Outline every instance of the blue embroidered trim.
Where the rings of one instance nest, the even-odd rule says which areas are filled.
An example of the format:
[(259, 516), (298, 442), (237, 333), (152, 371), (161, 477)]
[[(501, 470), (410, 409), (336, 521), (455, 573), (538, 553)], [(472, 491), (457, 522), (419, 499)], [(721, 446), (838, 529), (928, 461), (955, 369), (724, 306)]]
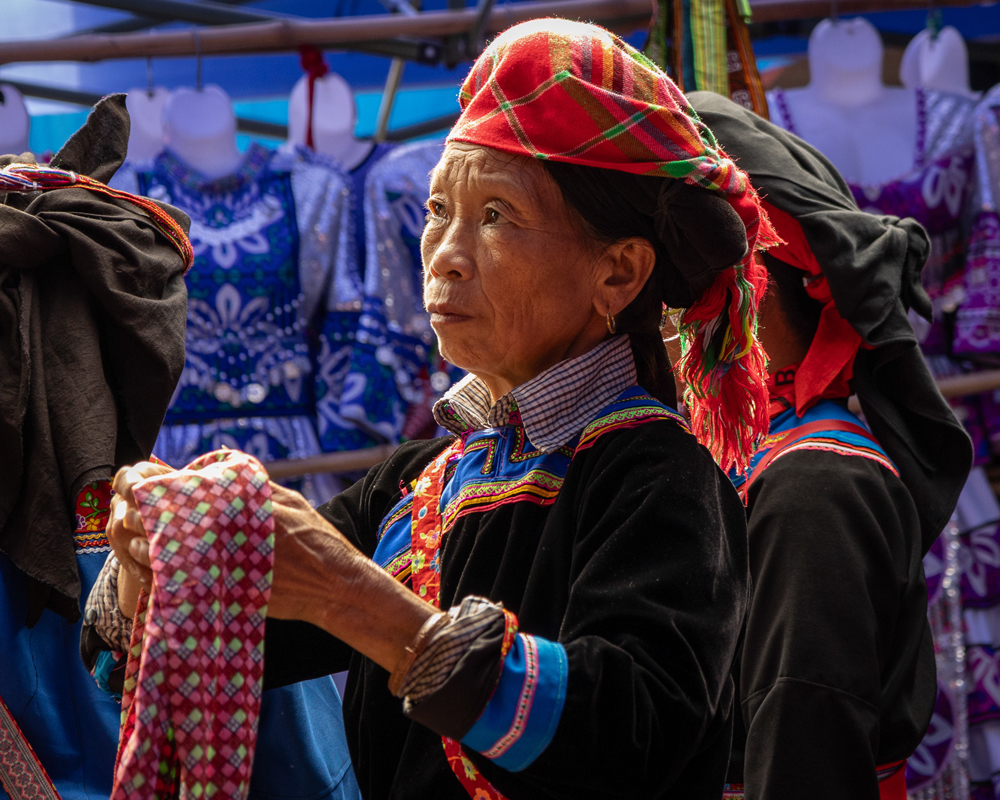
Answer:
[[(754, 454), (745, 473), (738, 476), (731, 472), (729, 478), (738, 489), (751, 477), (758, 465), (771, 448), (784, 440), (786, 436), (795, 436), (794, 430), (802, 425), (826, 420), (848, 422), (867, 430), (866, 424), (840, 403), (833, 401), (823, 401), (807, 411), (800, 417), (796, 415), (794, 409), (790, 409), (775, 417), (771, 422), (769, 433), (760, 449)], [(865, 436), (845, 431), (830, 430), (808, 434), (787, 447), (785, 453), (801, 449), (823, 450), (875, 460), (893, 472), (898, 473), (891, 460), (874, 437), (869, 434)]]
[(515, 772), (525, 769), (539, 757), (553, 738), (565, 703), (568, 674), (567, 652), (562, 644), (526, 634), (518, 634), (513, 647), (506, 657), (496, 689), (480, 717), (462, 740), (464, 744), (486, 756), (505, 769)]
[[(576, 441), (549, 453), (538, 451), (529, 441), (522, 426), (514, 425), (472, 432), (465, 437), (463, 455), (452, 472), (446, 474), (448, 480), (440, 501), (445, 530), (450, 529), (457, 519), (472, 513), (482, 513), (509, 503), (529, 502), (544, 506), (552, 504), (558, 495), (570, 463), (576, 452), (591, 446), (601, 435), (620, 428), (631, 427), (655, 420), (671, 420), (688, 430), (686, 423), (681, 415), (650, 397), (641, 387), (634, 386), (625, 390), (617, 399), (602, 410)], [(400, 499), (381, 523), (373, 561), (403, 580), (408, 576), (401, 558), (410, 547), (412, 494)]]

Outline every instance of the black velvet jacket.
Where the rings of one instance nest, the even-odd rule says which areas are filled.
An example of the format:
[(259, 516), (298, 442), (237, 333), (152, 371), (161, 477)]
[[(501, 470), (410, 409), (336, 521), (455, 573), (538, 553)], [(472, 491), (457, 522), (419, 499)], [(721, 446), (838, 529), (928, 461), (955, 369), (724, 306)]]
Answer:
[[(934, 652), (928, 623), (919, 516), (912, 496), (899, 478), (873, 460), (805, 449), (782, 456), (760, 474), (749, 493), (749, 540), (753, 595), (741, 660), (740, 691), (743, 712), (734, 737), (732, 781), (745, 780), (747, 800), (779, 800), (804, 796), (834, 800), (875, 800), (880, 796), (874, 768), (907, 758), (920, 742), (930, 720), (936, 693)], [(743, 776), (741, 754), (744, 735), (746, 772)]]
[[(541, 755), (522, 772), (508, 772), (465, 747), (472, 761), (509, 800), (536, 798), (674, 798), (716, 800), (720, 797), (730, 750), (734, 688), (730, 675), (748, 597), (745, 514), (735, 490), (704, 448), (674, 422), (662, 420), (608, 433), (573, 458), (553, 505), (518, 502), (459, 518), (442, 545), (441, 606), (450, 607), (472, 593), (500, 601), (518, 615), (522, 631), (564, 644), (569, 658), (567, 697), (554, 737)], [(407, 718), (387, 687), (387, 672), (309, 624), (269, 621), (264, 684), (273, 686), (351, 667), (344, 704), (346, 728), (356, 774), (365, 799), (400, 798), (467, 799), (467, 794), (449, 768), (439, 734)], [(450, 440), (408, 443), (361, 481), (321, 508), (321, 512), (367, 555), (374, 553), (379, 523), (401, 496), (401, 491)]]

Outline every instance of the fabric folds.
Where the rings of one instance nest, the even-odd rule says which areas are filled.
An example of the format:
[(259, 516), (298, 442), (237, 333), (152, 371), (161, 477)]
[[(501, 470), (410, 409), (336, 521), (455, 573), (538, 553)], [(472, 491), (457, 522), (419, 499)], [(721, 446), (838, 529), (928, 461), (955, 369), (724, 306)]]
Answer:
[[(183, 362), (186, 313), (185, 264), (182, 255), (137, 205), (80, 188), (65, 188), (48, 192), (5, 195), (0, 210), (0, 450), (0, 549), (29, 577), (28, 625), (33, 624), (47, 605), (71, 620), (78, 619), (81, 584), (75, 559), (73, 501), (84, 484), (111, 476), (118, 465), (148, 458)], [(97, 105), (85, 124), (53, 159), (52, 166), (80, 173), (101, 181), (109, 180), (124, 158), (130, 126), (123, 95), (110, 96)], [(188, 217), (168, 206), (159, 206), (186, 229)], [(4, 157), (5, 165), (24, 158)]]
[(972, 454), (968, 436), (937, 389), (921, 353), (906, 312), (910, 309), (929, 319), (932, 303), (921, 285), (920, 273), (930, 251), (927, 235), (915, 220), (860, 213), (847, 185), (828, 160), (807, 143), (724, 98), (704, 91), (688, 95), (694, 108), (772, 206), (796, 218), (826, 278), (837, 310), (865, 342), (854, 362), (853, 386), (872, 431), (898, 468), (901, 478), (918, 503), (924, 552), (931, 545), (951, 515), (971, 466)]

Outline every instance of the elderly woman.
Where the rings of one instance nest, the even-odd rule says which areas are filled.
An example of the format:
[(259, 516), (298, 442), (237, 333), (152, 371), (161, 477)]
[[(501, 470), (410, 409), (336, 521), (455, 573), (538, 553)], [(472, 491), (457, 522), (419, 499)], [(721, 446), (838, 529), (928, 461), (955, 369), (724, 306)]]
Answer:
[[(422, 246), (425, 301), (444, 356), (470, 372), (434, 409), (447, 438), (406, 443), (362, 480), (315, 512), (295, 493), (273, 486), (277, 539), (264, 680), (270, 686), (350, 668), (344, 707), (354, 769), (365, 798), (720, 797), (725, 776), (733, 721), (732, 665), (748, 596), (745, 515), (737, 494), (719, 466), (743, 465), (767, 426), (764, 360), (755, 336), (756, 308), (764, 287), (755, 251), (774, 239), (746, 176), (725, 156), (675, 86), (645, 58), (600, 27), (555, 19), (518, 25), (499, 37), (478, 60), (462, 89), (463, 113), (433, 174)], [(684, 373), (695, 437), (676, 410), (672, 377), (659, 332), (664, 305), (683, 307)], [(149, 579), (149, 558), (138, 512), (122, 503), (110, 532), (126, 566), (125, 579)], [(159, 468), (142, 465), (118, 476), (119, 498), (132, 502), (131, 485)]]

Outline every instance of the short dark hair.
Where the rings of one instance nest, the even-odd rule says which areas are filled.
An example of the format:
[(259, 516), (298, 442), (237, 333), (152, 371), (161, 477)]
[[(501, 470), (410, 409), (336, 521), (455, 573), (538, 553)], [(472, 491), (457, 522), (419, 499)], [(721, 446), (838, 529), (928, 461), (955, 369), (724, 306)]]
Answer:
[(789, 326), (797, 337), (799, 344), (806, 348), (810, 345), (817, 331), (823, 307), (822, 303), (809, 296), (803, 279), (808, 276), (805, 271), (778, 259), (766, 251), (762, 256), (769, 276), (769, 283), (776, 289), (770, 293), (778, 300)]

